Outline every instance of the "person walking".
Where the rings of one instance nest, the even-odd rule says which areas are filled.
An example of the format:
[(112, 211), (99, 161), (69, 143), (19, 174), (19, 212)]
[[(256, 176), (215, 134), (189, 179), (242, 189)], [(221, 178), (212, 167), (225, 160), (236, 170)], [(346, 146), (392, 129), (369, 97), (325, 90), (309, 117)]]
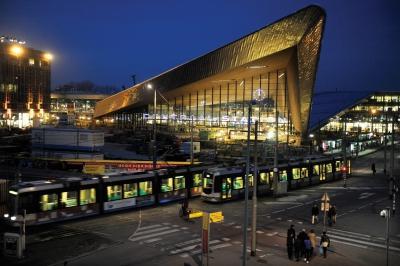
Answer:
[(333, 224), (337, 224), (336, 223), (337, 212), (336, 205), (332, 205), (331, 209), (332, 207), (331, 214), (332, 212), (332, 216)]
[(287, 232), (287, 247), (288, 257), (291, 261), (293, 258), (293, 249), (295, 241), (296, 234), (295, 233), (294, 225), (291, 225)]
[(297, 262), (298, 260), (299, 262), (300, 254), (300, 253), (302, 245), (301, 241), (299, 237), (297, 237), (294, 243), (294, 254)]
[(320, 246), (322, 246), (323, 250), (323, 255), (325, 259), (327, 256), (327, 249), (330, 245), (330, 240), (325, 231), (324, 231), (321, 237)]
[(319, 211), (318, 206), (315, 204), (314, 204), (311, 211), (312, 215), (312, 223), (313, 225), (316, 221), (318, 224), (318, 219)]
[(312, 228), (308, 234), (308, 236), (311, 242), (311, 253), (310, 257), (314, 256), (314, 252), (316, 247), (317, 241), (316, 234), (315, 234), (313, 229)]
[(307, 230), (303, 229), (302, 230), (298, 235), (298, 239), (299, 237), (301, 245), (300, 248), (300, 257), (304, 257), (305, 259), (305, 249), (304, 240), (306, 239), (307, 235), (306, 231)]
[(371, 165), (371, 169), (374, 176), (375, 176), (376, 172), (376, 169), (374, 161)]
[(330, 206), (327, 213), (328, 221), (328, 225), (331, 226), (332, 226), (332, 206)]
[(309, 263), (311, 255), (312, 249), (312, 244), (308, 236), (306, 236), (304, 241), (305, 253), (305, 259), (306, 263)]

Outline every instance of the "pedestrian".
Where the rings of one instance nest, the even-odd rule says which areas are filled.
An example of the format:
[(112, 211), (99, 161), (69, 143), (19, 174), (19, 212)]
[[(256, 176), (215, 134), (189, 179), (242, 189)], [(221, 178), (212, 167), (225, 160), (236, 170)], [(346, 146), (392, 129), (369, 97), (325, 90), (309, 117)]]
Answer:
[(316, 223), (314, 222), (318, 223), (318, 219), (319, 211), (318, 206), (315, 204), (314, 204), (311, 211), (312, 213), (312, 224)]
[(315, 234), (313, 229), (312, 228), (308, 234), (308, 236), (311, 242), (311, 256), (315, 255), (314, 254), (315, 249), (316, 247), (317, 241), (316, 234)]
[(293, 258), (293, 249), (296, 235), (295, 232), (294, 225), (291, 225), (287, 232), (287, 247), (288, 257), (291, 261)]
[(375, 176), (376, 170), (375, 164), (374, 161), (371, 165), (371, 169), (374, 176)]
[(328, 222), (329, 226), (332, 226), (332, 223), (336, 223), (336, 210), (335, 206), (331, 205), (328, 211)]
[(302, 245), (301, 241), (299, 237), (297, 237), (294, 243), (294, 254), (297, 262), (298, 260), (299, 262), (300, 254), (300, 253)]
[(305, 259), (306, 263), (309, 263), (311, 255), (312, 249), (312, 245), (310, 240), (308, 236), (306, 236), (304, 241), (305, 253)]
[(320, 245), (323, 249), (323, 255), (325, 259), (327, 256), (327, 249), (330, 245), (330, 240), (325, 231), (324, 231), (321, 237)]
[(328, 225), (331, 226), (332, 226), (332, 207), (330, 206), (327, 212), (328, 221)]
[(301, 239), (300, 240), (301, 245), (300, 248), (300, 257), (304, 257), (305, 259), (305, 251), (304, 240), (306, 239), (307, 235), (306, 231), (305, 229), (301, 229), (303, 230), (299, 233), (297, 238)]

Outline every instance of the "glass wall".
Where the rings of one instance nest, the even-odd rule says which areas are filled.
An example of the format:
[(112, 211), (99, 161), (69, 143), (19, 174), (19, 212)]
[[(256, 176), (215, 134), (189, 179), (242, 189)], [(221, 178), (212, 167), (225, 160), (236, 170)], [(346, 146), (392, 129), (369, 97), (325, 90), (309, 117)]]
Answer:
[[(250, 106), (252, 111), (251, 116), (251, 121), (259, 120), (259, 140), (269, 139), (274, 140), (276, 126), (278, 126), (278, 137), (280, 142), (287, 142), (290, 135), (294, 135), (298, 133), (294, 131), (290, 118), (286, 77), (286, 73), (284, 69), (280, 69), (255, 76), (247, 77), (235, 80), (225, 80), (217, 81), (210, 87), (187, 92), (186, 94), (172, 97), (168, 99), (168, 103), (161, 101), (157, 105), (156, 116), (158, 124), (166, 124), (175, 128), (176, 131), (183, 132), (190, 132), (190, 124), (192, 120), (196, 127), (200, 126), (204, 130), (209, 132), (209, 138), (240, 140), (246, 138), (246, 130), (248, 117)], [(149, 114), (145, 116), (149, 124), (153, 123), (154, 113), (154, 109), (151, 103), (148, 107)]]

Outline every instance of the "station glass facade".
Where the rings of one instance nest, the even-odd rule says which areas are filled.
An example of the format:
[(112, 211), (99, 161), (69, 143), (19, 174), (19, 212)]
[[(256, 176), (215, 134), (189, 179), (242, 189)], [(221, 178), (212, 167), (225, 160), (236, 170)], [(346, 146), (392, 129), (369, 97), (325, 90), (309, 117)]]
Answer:
[[(212, 131), (215, 135), (215, 137), (233, 139), (243, 139), (246, 137), (248, 116), (251, 104), (251, 118), (252, 124), (255, 120), (259, 120), (259, 131), (264, 133), (260, 135), (260, 139), (270, 139), (275, 138), (276, 116), (278, 119), (278, 135), (281, 140), (295, 133), (290, 118), (288, 104), (288, 99), (285, 70), (281, 69), (279, 70), (239, 80), (229, 81), (218, 83), (214, 87), (202, 89), (178, 96), (156, 105), (156, 118), (157, 124), (164, 125), (171, 127), (180, 132), (186, 132), (190, 131), (191, 122), (198, 129), (207, 129)], [(154, 119), (154, 105), (148, 105), (149, 113), (143, 115), (143, 119), (148, 123), (153, 123)]]

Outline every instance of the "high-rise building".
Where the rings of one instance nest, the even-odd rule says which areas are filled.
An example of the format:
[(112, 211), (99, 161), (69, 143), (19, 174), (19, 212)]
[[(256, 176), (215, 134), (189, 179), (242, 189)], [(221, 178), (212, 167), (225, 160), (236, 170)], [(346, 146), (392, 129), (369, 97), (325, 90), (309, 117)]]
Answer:
[(46, 119), (50, 106), (51, 66), (52, 54), (28, 47), (24, 42), (8, 37), (0, 36), (0, 126), (16, 127), (23, 128), (37, 125)]

